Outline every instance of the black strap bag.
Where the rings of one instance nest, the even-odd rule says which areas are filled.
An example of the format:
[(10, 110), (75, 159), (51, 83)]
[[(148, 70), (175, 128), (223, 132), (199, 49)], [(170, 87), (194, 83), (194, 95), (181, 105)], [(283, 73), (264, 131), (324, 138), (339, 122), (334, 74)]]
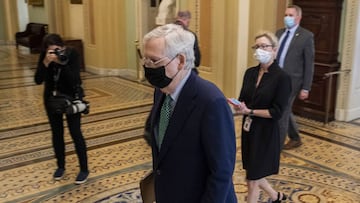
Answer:
[(80, 85), (77, 85), (73, 88), (75, 88), (76, 93), (74, 98), (68, 95), (61, 93), (57, 90), (57, 83), (59, 79), (61, 70), (61, 68), (59, 68), (57, 72), (54, 76), (54, 85), (55, 83), (54, 89), (52, 93), (46, 102), (46, 108), (47, 108), (49, 112), (59, 114), (65, 113), (68, 114), (74, 114), (79, 113), (88, 114), (89, 112), (90, 105), (88, 101), (83, 100), (79, 98), (79, 93), (83, 91)]
[(72, 105), (72, 103), (73, 99), (70, 96), (56, 92), (54, 90), (54, 94), (51, 95), (48, 99), (46, 103), (47, 108), (50, 112), (54, 113), (59, 114), (65, 113), (68, 107)]

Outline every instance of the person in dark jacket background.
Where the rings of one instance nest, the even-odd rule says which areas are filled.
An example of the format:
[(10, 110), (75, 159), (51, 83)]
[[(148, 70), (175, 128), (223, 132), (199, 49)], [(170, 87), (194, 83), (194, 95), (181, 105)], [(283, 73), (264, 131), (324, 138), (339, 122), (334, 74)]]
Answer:
[[(63, 116), (65, 112), (53, 109), (49, 98), (53, 95), (57, 95), (62, 94), (81, 101), (84, 96), (83, 90), (81, 86), (82, 82), (80, 76), (80, 60), (79, 55), (76, 50), (65, 46), (61, 37), (57, 34), (49, 34), (44, 37), (42, 50), (40, 54), (35, 76), (35, 80), (36, 84), (40, 84), (44, 83), (44, 91), (43, 95), (45, 108), (51, 128), (52, 136), (52, 142), (58, 167), (55, 171), (53, 177), (56, 180), (60, 180), (64, 177), (65, 171), (65, 154), (64, 131), (64, 123)], [(75, 184), (83, 184), (87, 179), (89, 174), (88, 165), (86, 144), (81, 129), (81, 112), (75, 113), (66, 113), (66, 120), (70, 134), (74, 142), (77, 155), (79, 160), (80, 170), (75, 180)]]
[[(288, 106), (279, 122), (280, 124), (280, 137), (281, 149), (288, 150), (299, 147), (304, 143), (302, 143), (295, 117), (292, 112), (293, 104), (296, 98), (303, 100), (308, 99), (311, 89), (314, 72), (314, 59), (315, 55), (314, 34), (308, 30), (300, 26), (300, 24), (302, 17), (302, 9), (296, 5), (289, 5), (286, 9), (284, 18), (285, 28), (279, 29), (276, 33), (276, 35), (279, 39), (282, 49), (279, 48), (277, 56), (277, 62), (282, 69), (289, 74), (292, 80), (292, 90)], [(287, 135), (288, 135), (289, 141), (285, 144)]]
[(194, 46), (194, 50), (195, 62), (194, 60), (195, 68), (192, 70), (194, 71), (198, 74), (199, 72), (197, 68), (200, 66), (201, 60), (201, 54), (198, 42), (198, 38), (195, 32), (189, 30), (190, 21), (191, 19), (191, 15), (190, 11), (179, 11), (177, 14), (176, 21), (173, 23), (180, 25), (186, 30), (190, 31), (194, 35), (195, 39)]

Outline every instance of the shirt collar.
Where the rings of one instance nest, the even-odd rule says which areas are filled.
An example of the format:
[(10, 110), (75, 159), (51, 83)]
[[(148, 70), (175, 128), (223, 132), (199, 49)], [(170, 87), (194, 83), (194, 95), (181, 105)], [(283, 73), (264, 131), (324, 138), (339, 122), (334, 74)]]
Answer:
[(285, 32), (290, 31), (290, 34), (296, 33), (295, 32), (299, 26), (300, 25), (295, 25), (295, 26), (289, 29), (286, 29)]
[(180, 82), (178, 86), (176, 88), (174, 92), (170, 94), (171, 98), (176, 102), (178, 99), (180, 93), (183, 87), (190, 76), (190, 75), (192, 71), (193, 70), (189, 70), (187, 74), (185, 76)]

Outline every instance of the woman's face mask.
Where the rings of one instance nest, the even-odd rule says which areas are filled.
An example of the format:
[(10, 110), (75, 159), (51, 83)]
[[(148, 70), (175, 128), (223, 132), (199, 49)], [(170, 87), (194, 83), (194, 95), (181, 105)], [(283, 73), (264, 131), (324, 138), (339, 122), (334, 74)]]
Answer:
[(264, 50), (260, 48), (258, 48), (257, 50), (256, 48), (254, 55), (255, 59), (261, 63), (261, 64), (265, 64), (269, 63), (272, 58), (273, 53), (269, 51)]

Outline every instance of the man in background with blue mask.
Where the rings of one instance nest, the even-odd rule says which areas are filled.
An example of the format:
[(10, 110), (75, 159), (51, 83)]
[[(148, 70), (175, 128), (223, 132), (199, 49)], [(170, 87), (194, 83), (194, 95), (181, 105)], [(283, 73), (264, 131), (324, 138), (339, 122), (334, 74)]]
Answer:
[(179, 25), (173, 24), (167, 24), (156, 28), (145, 35), (143, 40), (144, 46), (144, 53), (143, 66), (146, 78), (155, 88), (153, 105), (148, 119), (150, 137), (149, 142), (152, 148), (153, 166), (152, 176), (154, 181), (155, 202), (176, 202), (197, 203), (201, 202), (214, 203), (233, 203), (237, 202), (232, 179), (236, 157), (236, 145), (234, 124), (232, 112), (223, 93), (212, 83), (201, 78), (193, 71), (194, 65), (194, 35)]
[[(280, 134), (281, 148), (287, 150), (301, 146), (302, 144), (295, 118), (292, 112), (292, 106), (297, 96), (300, 100), (304, 100), (308, 98), (312, 83), (314, 68), (314, 41), (313, 34), (299, 25), (302, 17), (302, 9), (296, 5), (290, 5), (286, 8), (284, 20), (285, 28), (279, 29), (276, 34), (280, 41), (280, 45), (278, 51), (277, 60), (280, 67), (291, 76), (292, 84), (292, 92), (289, 101), (288, 107), (279, 122), (280, 126)], [(286, 134), (289, 136), (289, 141), (284, 145)]]

